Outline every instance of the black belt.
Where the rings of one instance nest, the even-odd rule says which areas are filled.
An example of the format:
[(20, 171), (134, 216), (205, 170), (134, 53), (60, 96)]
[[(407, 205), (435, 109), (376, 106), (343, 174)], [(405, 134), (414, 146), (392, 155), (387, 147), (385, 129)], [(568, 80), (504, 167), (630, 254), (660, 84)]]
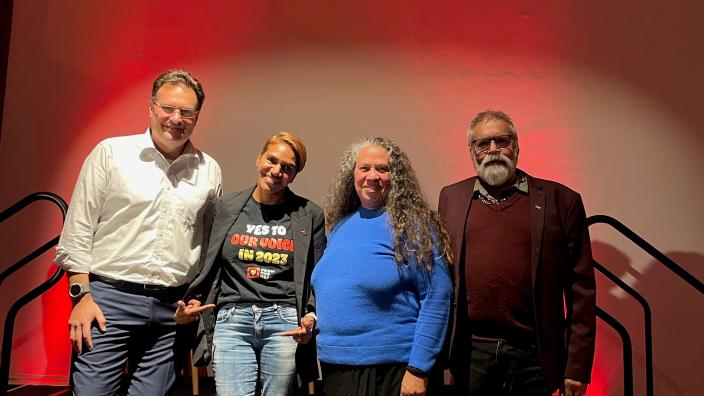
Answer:
[(485, 343), (494, 343), (501, 342), (512, 346), (521, 349), (535, 349), (536, 347), (535, 342), (527, 339), (518, 338), (509, 340), (504, 338), (485, 337), (473, 335), (472, 334), (471, 339), (472, 342)]
[(90, 280), (96, 280), (113, 286), (118, 290), (142, 294), (174, 295), (180, 293), (185, 293), (187, 285), (175, 286), (169, 286), (150, 284), (144, 284), (109, 278), (104, 276), (90, 273)]

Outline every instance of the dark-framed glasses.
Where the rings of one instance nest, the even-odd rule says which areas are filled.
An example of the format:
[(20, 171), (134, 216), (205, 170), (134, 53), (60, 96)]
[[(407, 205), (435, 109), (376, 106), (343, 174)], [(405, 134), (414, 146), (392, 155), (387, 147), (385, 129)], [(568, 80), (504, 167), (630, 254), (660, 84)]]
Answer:
[(499, 149), (510, 147), (512, 142), (514, 139), (513, 135), (502, 135), (498, 136), (476, 139), (471, 143), (477, 154), (485, 152), (489, 150), (492, 142), (493, 141)]
[(164, 104), (159, 104), (155, 102), (151, 102), (160, 108), (165, 114), (170, 115), (177, 111), (182, 119), (186, 119), (190, 120), (195, 118), (200, 111), (192, 109), (184, 108), (176, 108), (176, 107)]

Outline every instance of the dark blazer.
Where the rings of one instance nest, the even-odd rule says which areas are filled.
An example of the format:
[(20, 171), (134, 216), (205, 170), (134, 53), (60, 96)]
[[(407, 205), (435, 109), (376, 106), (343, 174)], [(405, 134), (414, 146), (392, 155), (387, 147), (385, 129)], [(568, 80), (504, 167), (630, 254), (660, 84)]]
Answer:
[[(558, 183), (528, 176), (531, 214), (532, 268), (533, 293), (532, 301), (537, 333), (536, 345), (549, 388), (554, 389), (562, 386), (565, 377), (589, 384), (594, 352), (596, 327), (595, 283), (589, 235), (587, 230), (585, 211), (579, 194)], [(462, 373), (469, 363), (471, 329), (467, 321), (464, 257), (465, 233), (476, 176), (442, 188), (438, 209), (445, 221), (451, 238), (455, 260), (454, 273), (455, 291), (454, 295), (453, 320), (451, 327), (449, 364), (453, 372)], [(498, 255), (501, 250), (498, 246), (495, 250)]]
[[(322, 255), (326, 242), (323, 211), (316, 204), (295, 194), (287, 189), (285, 200), (295, 209), (290, 213), (294, 246), (294, 280), (296, 296), (296, 307), (299, 318), (309, 312), (315, 312), (315, 301), (311, 290), (310, 277), (315, 265)], [(220, 290), (221, 270), (221, 249), (228, 232), (254, 191), (254, 186), (246, 190), (220, 197), (214, 204), (212, 228), (208, 245), (201, 262), (202, 267), (200, 273), (191, 285), (184, 300), (196, 299), (206, 304), (215, 303)], [(196, 366), (206, 366), (212, 359), (212, 344), (215, 321), (215, 311), (209, 310), (202, 313), (193, 350), (193, 361)], [(299, 344), (296, 353), (296, 367), (301, 385), (319, 377), (315, 340), (314, 338), (306, 344)]]

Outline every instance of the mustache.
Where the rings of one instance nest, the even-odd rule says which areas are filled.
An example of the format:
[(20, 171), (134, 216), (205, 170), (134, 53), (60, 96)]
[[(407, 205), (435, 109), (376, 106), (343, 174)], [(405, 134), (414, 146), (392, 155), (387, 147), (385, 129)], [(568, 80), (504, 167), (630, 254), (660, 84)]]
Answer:
[(508, 167), (511, 162), (510, 159), (506, 156), (500, 153), (492, 153), (494, 154), (487, 155), (484, 160), (483, 160), (481, 165), (482, 167), (491, 166), (495, 166), (498, 164), (488, 164), (491, 162), (500, 162), (504, 165)]
[(180, 123), (176, 124), (170, 121), (166, 121), (168, 122), (163, 123), (163, 126), (168, 128), (181, 129), (183, 130), (184, 128), (182, 123)]
[(480, 165), (478, 162), (476, 156), (472, 156), (473, 163), (480, 178), (491, 186), (498, 186), (503, 184), (515, 171), (515, 163), (508, 157), (500, 153), (492, 153), (484, 158)]

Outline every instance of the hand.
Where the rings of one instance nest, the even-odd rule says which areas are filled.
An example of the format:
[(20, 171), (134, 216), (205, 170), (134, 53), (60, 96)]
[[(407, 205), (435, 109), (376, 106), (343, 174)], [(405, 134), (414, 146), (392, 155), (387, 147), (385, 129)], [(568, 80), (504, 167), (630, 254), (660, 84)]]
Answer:
[(567, 378), (566, 378), (564, 382), (564, 393), (560, 392), (566, 396), (582, 396), (586, 394), (588, 384), (577, 381)]
[(400, 396), (421, 396), (425, 395), (428, 379), (425, 377), (418, 376), (408, 371), (406, 371), (402, 380)]
[(73, 305), (69, 320), (69, 335), (72, 347), (78, 354), (82, 354), (82, 348), (84, 340), (89, 351), (93, 349), (93, 344), (91, 336), (91, 328), (94, 321), (96, 322), (101, 332), (105, 332), (107, 330), (105, 317), (96, 303), (94, 302), (90, 293), (85, 293), (80, 300)]
[(177, 309), (173, 317), (177, 324), (187, 324), (192, 323), (200, 319), (200, 313), (206, 310), (214, 308), (216, 304), (208, 304), (201, 306), (201, 302), (194, 299), (188, 300), (188, 305), (183, 301), (179, 299)]
[(283, 332), (279, 335), (286, 336), (292, 336), (295, 341), (299, 343), (306, 344), (309, 342), (312, 336), (316, 321), (314, 315), (310, 314), (306, 314), (300, 321), (301, 325), (296, 328), (295, 329)]

